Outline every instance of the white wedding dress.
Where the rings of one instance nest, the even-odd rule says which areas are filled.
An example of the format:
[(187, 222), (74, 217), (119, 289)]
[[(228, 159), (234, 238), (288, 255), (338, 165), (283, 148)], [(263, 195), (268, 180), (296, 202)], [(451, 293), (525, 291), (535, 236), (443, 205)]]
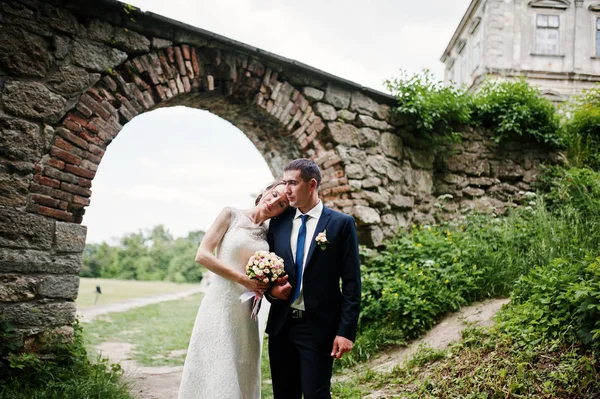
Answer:
[[(197, 315), (185, 361), (178, 399), (260, 399), (261, 394), (260, 361), (260, 341), (257, 321), (250, 318), (252, 299), (242, 304), (239, 297), (245, 290), (243, 286), (212, 273), (209, 287), (202, 301)], [(266, 239), (267, 227), (266, 223), (260, 226), (253, 223), (250, 218), (239, 210), (231, 208), (232, 213), (229, 227), (217, 249), (216, 256), (226, 265), (244, 273), (249, 258), (258, 250), (269, 250)]]

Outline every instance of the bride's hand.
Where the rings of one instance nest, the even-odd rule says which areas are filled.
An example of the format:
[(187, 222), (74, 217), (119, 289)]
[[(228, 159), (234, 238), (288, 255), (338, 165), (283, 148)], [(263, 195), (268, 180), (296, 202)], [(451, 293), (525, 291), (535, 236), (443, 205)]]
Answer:
[(255, 294), (263, 295), (266, 290), (268, 289), (269, 285), (269, 284), (259, 281), (255, 279), (251, 279), (247, 276), (244, 275), (244, 277), (241, 282), (242, 285), (250, 291), (257, 293)]

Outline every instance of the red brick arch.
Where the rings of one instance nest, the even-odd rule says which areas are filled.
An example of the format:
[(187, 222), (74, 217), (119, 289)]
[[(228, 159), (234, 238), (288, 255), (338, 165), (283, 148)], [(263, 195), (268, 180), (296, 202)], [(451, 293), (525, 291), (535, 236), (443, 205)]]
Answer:
[(160, 107), (182, 105), (209, 110), (236, 125), (248, 136), (265, 158), (274, 175), (281, 175), (282, 164), (295, 157), (309, 157), (315, 160), (323, 170), (324, 183), (321, 192), (325, 200), (332, 201), (350, 190), (339, 156), (325, 138), (325, 123), (313, 110), (309, 101), (300, 90), (281, 78), (277, 72), (266, 67), (252, 57), (212, 48), (198, 48), (184, 44), (169, 47), (131, 58), (114, 70), (107, 71), (95, 85), (82, 94), (73, 108), (64, 116), (55, 130), (55, 138), (49, 150), (35, 166), (35, 172), (30, 186), (29, 211), (67, 222), (81, 223), (85, 209), (90, 203), (92, 180), (108, 146), (125, 124), (139, 114)]

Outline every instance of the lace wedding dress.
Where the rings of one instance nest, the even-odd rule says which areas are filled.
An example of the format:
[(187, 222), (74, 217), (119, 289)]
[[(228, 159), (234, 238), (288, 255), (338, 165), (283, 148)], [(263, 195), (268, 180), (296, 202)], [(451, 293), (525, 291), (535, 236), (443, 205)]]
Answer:
[[(197, 315), (185, 361), (178, 399), (260, 399), (260, 342), (257, 322), (250, 318), (252, 299), (242, 304), (239, 297), (246, 290), (242, 286), (222, 277), (212, 274), (209, 287), (202, 301)], [(240, 211), (232, 208), (230, 225), (216, 251), (216, 255), (223, 263), (244, 273), (249, 258), (258, 250), (269, 250), (266, 238), (267, 228), (266, 223), (260, 226), (254, 224), (251, 219)]]

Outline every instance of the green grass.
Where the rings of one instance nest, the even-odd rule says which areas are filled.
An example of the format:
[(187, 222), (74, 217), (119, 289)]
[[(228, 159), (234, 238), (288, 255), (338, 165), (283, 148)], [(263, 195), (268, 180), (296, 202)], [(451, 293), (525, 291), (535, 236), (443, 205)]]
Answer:
[(494, 329), (490, 330), (475, 328), (464, 331), (463, 339), (447, 350), (441, 351), (425, 347), (420, 349), (411, 360), (389, 372), (383, 373), (366, 372), (352, 381), (336, 384), (336, 389), (345, 392), (356, 392), (356, 396), (339, 396), (345, 398), (356, 397), (380, 390), (385, 397), (400, 397), (408, 399), (434, 398), (445, 399), (455, 398), (492, 399), (517, 398), (560, 398), (569, 399), (595, 397), (600, 391), (598, 380), (600, 376), (600, 358), (592, 352), (586, 351), (578, 347), (562, 344), (558, 341), (545, 341), (529, 346), (522, 346), (511, 336)]
[(268, 350), (268, 337), (265, 333), (265, 338), (263, 342), (262, 354), (261, 363), (261, 377), (262, 381), (261, 394), (261, 399), (273, 399), (273, 391), (271, 379), (270, 365), (269, 361)]
[(196, 288), (200, 284), (182, 284), (170, 282), (153, 281), (120, 280), (112, 279), (90, 278), (81, 278), (78, 296), (76, 301), (79, 308), (94, 306), (96, 286), (100, 285), (102, 293), (99, 297), (97, 305), (105, 305), (136, 298), (178, 292)]
[(163, 302), (122, 312), (108, 314), (106, 318), (101, 317), (85, 325), (84, 336), (88, 347), (115, 340), (135, 344), (131, 358), (139, 364), (146, 366), (168, 366), (183, 365), (184, 355), (168, 356), (172, 351), (183, 350), (187, 349), (198, 309), (203, 295), (194, 295), (179, 300)]
[(93, 357), (89, 356), (83, 342), (82, 329), (77, 322), (74, 326), (75, 333), (73, 342), (68, 344), (64, 343), (58, 345), (53, 357), (42, 360), (36, 355), (31, 353), (10, 353), (0, 360), (0, 398), (7, 399), (134, 399), (129, 392), (130, 386), (130, 380), (124, 376), (122, 368), (118, 365), (109, 365), (108, 361), (99, 356)]

